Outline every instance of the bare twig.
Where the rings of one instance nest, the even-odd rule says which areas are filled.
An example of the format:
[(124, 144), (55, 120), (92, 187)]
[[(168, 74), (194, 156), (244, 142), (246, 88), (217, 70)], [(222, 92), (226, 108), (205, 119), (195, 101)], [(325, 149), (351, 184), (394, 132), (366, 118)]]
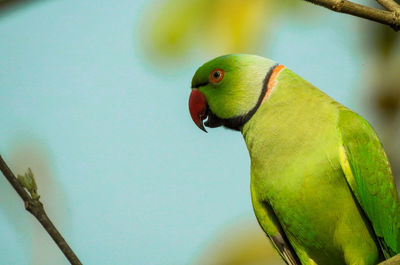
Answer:
[[(391, 0), (376, 0), (379, 2), (386, 7), (390, 11), (378, 9), (358, 4), (350, 1), (344, 0), (304, 0), (325, 7), (336, 12), (349, 14), (377, 22), (383, 24), (387, 25), (391, 27), (396, 31), (400, 30), (400, 16), (399, 9), (395, 7), (397, 4)], [(394, 7), (395, 11), (391, 10)]]
[[(22, 199), (24, 202), (26, 210), (30, 212), (41, 224), (52, 238), (68, 260), (73, 265), (80, 265), (82, 264), (78, 258), (69, 246), (63, 237), (56, 228), (47, 215), (44, 209), (43, 205), (39, 200), (39, 196), (37, 195), (32, 196), (32, 194), (30, 195), (21, 184), (7, 165), (0, 155), (0, 169), (4, 175)], [(29, 170), (28, 175), (32, 174)], [(29, 190), (30, 194), (32, 192)]]
[(396, 265), (400, 264), (400, 254), (399, 254), (395, 256), (378, 264), (379, 265)]

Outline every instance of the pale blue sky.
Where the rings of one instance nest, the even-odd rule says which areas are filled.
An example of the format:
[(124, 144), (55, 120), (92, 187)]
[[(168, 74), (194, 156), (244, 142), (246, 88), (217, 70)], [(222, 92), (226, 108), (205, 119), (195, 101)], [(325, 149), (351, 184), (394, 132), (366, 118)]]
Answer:
[[(6, 159), (16, 141), (33, 138), (43, 143), (50, 154), (57, 180), (66, 195), (67, 209), (61, 209), (70, 222), (63, 232), (84, 264), (188, 264), (221, 227), (243, 217), (252, 216), (249, 188), (249, 159), (245, 145), (239, 133), (222, 129), (209, 130), (208, 134), (203, 133), (192, 122), (188, 113), (187, 104), (192, 73), (209, 57), (197, 58), (185, 67), (164, 72), (153, 69), (143, 61), (134, 30), (145, 1), (94, 1), (61, 0), (39, 2), (0, 18), (0, 154)], [(279, 16), (280, 24), (271, 32), (272, 45), (260, 54), (287, 66), (343, 103), (356, 108), (354, 99), (364, 60), (358, 51), (357, 26), (352, 24), (354, 19), (324, 11), (321, 15), (305, 20), (290, 20), (290, 15)], [(0, 264), (30, 264), (29, 243), (24, 235), (15, 230), (0, 208)], [(2, 178), (0, 185), (9, 185)]]

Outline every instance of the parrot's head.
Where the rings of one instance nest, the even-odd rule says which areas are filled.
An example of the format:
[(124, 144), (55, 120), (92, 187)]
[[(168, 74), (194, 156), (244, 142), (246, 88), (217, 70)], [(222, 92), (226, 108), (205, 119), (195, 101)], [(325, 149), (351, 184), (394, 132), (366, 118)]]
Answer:
[[(204, 125), (211, 128), (222, 126), (236, 130), (240, 130), (244, 123), (248, 121), (261, 103), (266, 91), (266, 83), (267, 77), (277, 63), (270, 60), (259, 56), (243, 54), (235, 54), (218, 57), (202, 65), (196, 72), (192, 80), (192, 89), (189, 100), (189, 108), (192, 119), (199, 128), (206, 132)], [(203, 125), (204, 119), (208, 120)]]

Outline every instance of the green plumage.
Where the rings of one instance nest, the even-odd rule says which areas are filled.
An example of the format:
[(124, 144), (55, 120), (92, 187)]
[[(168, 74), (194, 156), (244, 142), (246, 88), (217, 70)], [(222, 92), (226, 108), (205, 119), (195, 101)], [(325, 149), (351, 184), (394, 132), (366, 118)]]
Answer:
[(370, 125), (363, 119), (353, 112), (346, 110), (340, 112), (339, 121), (338, 125), (341, 135), (342, 144), (346, 161), (341, 164), (346, 173), (346, 178), (354, 194), (362, 208), (371, 221), (376, 235), (384, 240), (380, 240), (384, 250), (385, 257), (393, 256), (400, 251), (400, 209), (397, 197), (397, 193), (388, 160), (379, 140)]
[[(192, 86), (197, 88), (206, 96), (209, 111), (221, 118), (232, 118), (244, 115), (254, 106), (261, 95), (263, 86), (274, 80), (274, 84), (268, 96), (253, 115), (240, 128), (246, 143), (251, 159), (251, 191), (254, 210), (259, 223), (285, 261), (290, 264), (345, 264), (360, 265), (375, 264), (382, 260), (400, 252), (400, 205), (390, 166), (382, 146), (370, 125), (361, 117), (335, 101), (288, 69), (284, 69), (272, 80), (265, 80), (266, 75), (273, 67), (275, 63), (265, 58), (248, 55), (228, 55), (211, 61), (199, 68), (193, 79)], [(214, 68), (227, 69), (224, 79), (218, 84), (207, 84), (209, 73)]]

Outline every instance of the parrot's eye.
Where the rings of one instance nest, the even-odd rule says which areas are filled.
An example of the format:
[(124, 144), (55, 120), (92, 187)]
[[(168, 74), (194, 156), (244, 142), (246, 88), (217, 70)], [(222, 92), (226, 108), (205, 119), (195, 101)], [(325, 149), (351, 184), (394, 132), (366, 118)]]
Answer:
[(221, 69), (215, 69), (210, 72), (210, 74), (209, 79), (211, 83), (217, 83), (221, 81), (223, 79), (224, 75), (224, 71)]

